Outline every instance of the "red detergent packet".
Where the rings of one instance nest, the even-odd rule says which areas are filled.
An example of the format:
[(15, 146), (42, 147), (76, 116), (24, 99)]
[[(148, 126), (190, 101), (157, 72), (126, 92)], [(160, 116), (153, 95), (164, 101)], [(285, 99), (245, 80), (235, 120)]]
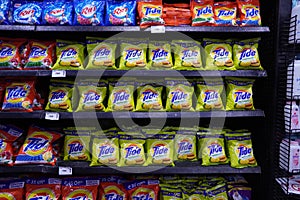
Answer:
[(99, 180), (98, 179), (88, 178), (64, 178), (62, 182), (62, 200), (81, 199), (92, 200), (96, 200), (97, 198), (97, 193), (99, 184)]
[(238, 7), (239, 13), (239, 17), (238, 24), (241, 26), (261, 26), (260, 6), (259, 0), (237, 0)]
[(192, 26), (214, 26), (215, 24), (214, 14), (213, 9), (214, 4), (213, 0), (192, 0), (191, 3), (192, 21)]
[(14, 78), (7, 80), (7, 84), (3, 103), (2, 108), (3, 111), (16, 111), (31, 112), (33, 111), (32, 106), (35, 95), (34, 88), (35, 84), (35, 80), (31, 79), (19, 78), (20, 79)]
[(26, 180), (26, 199), (31, 200), (38, 200), (45, 199), (50, 200), (59, 199), (61, 195), (61, 179), (53, 178), (30, 178)]
[(131, 200), (132, 199), (147, 199), (158, 200), (159, 198), (159, 181), (157, 180), (137, 180), (131, 182), (125, 183), (125, 187), (129, 194)]
[(43, 106), (44, 106), (45, 99), (42, 98), (40, 93), (38, 93), (35, 89), (35, 97), (33, 103), (33, 109), (34, 111), (39, 110), (43, 110)]
[(162, 1), (158, 1), (152, 0), (154, 1), (139, 1), (138, 4), (138, 10), (140, 21), (140, 26), (141, 28), (145, 28), (151, 26), (160, 25), (164, 25), (165, 23), (162, 17), (163, 15), (163, 8)]
[(6, 83), (4, 82), (0, 82), (0, 111), (2, 109), (2, 105), (4, 98), (5, 91), (6, 87)]
[(125, 180), (119, 177), (115, 176), (112, 176), (108, 177), (101, 177), (100, 180), (100, 184), (99, 195), (100, 199), (106, 200), (113, 199), (121, 199), (125, 200), (128, 199), (128, 194), (125, 188), (122, 183), (126, 181)]
[(0, 183), (0, 199), (3, 200), (22, 200), (23, 198), (24, 189), (23, 189), (25, 186), (25, 182), (22, 180), (17, 179), (15, 180), (1, 180)]
[(26, 138), (24, 143), (20, 149), (15, 161), (15, 164), (46, 164), (55, 165), (57, 158), (54, 156), (52, 144), (62, 136), (60, 133), (50, 130), (36, 126), (31, 126), (29, 129), (28, 134)]
[(222, 2), (216, 2), (214, 5), (215, 22), (216, 26), (236, 26), (237, 24), (236, 19), (237, 21), (237, 6), (236, 2), (233, 2), (226, 1)]

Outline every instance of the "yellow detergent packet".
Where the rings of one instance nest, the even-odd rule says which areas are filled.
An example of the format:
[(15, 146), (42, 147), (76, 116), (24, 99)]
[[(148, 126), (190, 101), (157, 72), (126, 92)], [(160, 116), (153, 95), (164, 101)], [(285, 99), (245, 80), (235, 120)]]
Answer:
[(55, 64), (52, 69), (55, 70), (83, 70), (84, 68), (83, 64), (84, 62), (84, 52), (85, 46), (81, 44), (74, 42), (71, 41), (57, 40), (56, 46), (56, 50), (57, 60)]
[(169, 111), (182, 111), (180, 110), (189, 111), (194, 111), (194, 108), (192, 107), (193, 103), (193, 99), (194, 89), (191, 83), (185, 80), (180, 80), (166, 79), (166, 87), (167, 95), (166, 110)]
[(257, 166), (257, 163), (253, 153), (253, 150), (251, 137), (251, 133), (249, 132), (240, 133), (236, 132), (230, 132), (225, 134), (225, 137), (229, 154), (231, 167), (236, 168), (252, 167)]
[(205, 69), (210, 70), (236, 70), (232, 57), (232, 47), (229, 42), (230, 41), (225, 41), (213, 39), (209, 39), (205, 38), (203, 39), (204, 43), (204, 47), (206, 56), (206, 62)]
[(76, 112), (81, 111), (104, 111), (105, 107), (103, 103), (106, 96), (107, 90), (107, 85), (106, 81), (100, 80), (101, 81), (95, 80), (86, 80), (78, 82), (77, 87), (78, 92), (79, 102)]
[(207, 198), (205, 199), (210, 200), (228, 200), (227, 192), (225, 183), (221, 184), (219, 184), (211, 188), (207, 189), (206, 194), (207, 192)]
[(174, 160), (183, 161), (196, 161), (197, 159), (196, 137), (196, 131), (188, 130), (178, 130), (176, 133), (175, 139), (174, 144), (175, 142), (174, 155)]
[(78, 134), (68, 135), (65, 136), (64, 145), (64, 160), (70, 160), (75, 161), (73, 160), (82, 161), (90, 161), (90, 153), (89, 148), (90, 140), (90, 136), (89, 134), (79, 133)]
[(174, 50), (175, 64), (174, 69), (179, 70), (199, 70), (203, 69), (201, 54), (201, 44), (195, 41), (194, 41), (174, 40), (173, 39), (172, 44), (174, 44)]
[(236, 68), (236, 69), (243, 70), (263, 70), (259, 57), (258, 50), (258, 44), (260, 40), (260, 38), (256, 38), (252, 39), (244, 40), (236, 42), (233, 46), (233, 52), (234, 64)]
[(206, 78), (205, 80), (200, 80), (196, 82), (196, 87), (197, 93), (196, 91), (197, 101), (196, 110), (199, 111), (207, 111), (212, 110), (219, 109), (223, 110), (224, 108), (221, 96), (222, 96), (224, 88), (224, 84), (222, 79), (221, 78), (217, 79), (210, 79)]
[(88, 55), (88, 63), (86, 67), (86, 69), (113, 69), (117, 69), (115, 65), (115, 54), (117, 46), (117, 41), (101, 38), (87, 37), (86, 39)]
[(137, 82), (137, 98), (136, 111), (162, 111), (163, 109), (162, 99), (163, 83), (162, 81), (156, 81), (153, 84), (154, 80), (145, 80), (147, 81), (143, 81)]
[(93, 135), (92, 144), (92, 160), (90, 166), (96, 166), (107, 165), (105, 166), (117, 165), (119, 161), (119, 140), (117, 136), (118, 135), (110, 135), (98, 134), (94, 136)]
[(126, 70), (137, 69), (139, 70), (144, 69), (148, 69), (147, 64), (147, 51), (148, 43), (147, 39), (129, 40), (131, 39), (122, 39), (124, 40), (120, 40), (120, 49), (121, 55), (119, 69), (122, 70)]
[(202, 158), (202, 165), (206, 166), (224, 164), (228, 163), (228, 159), (225, 153), (224, 134), (224, 133), (219, 132), (212, 131), (208, 132), (198, 132), (197, 135), (198, 137), (199, 157)]
[(174, 152), (173, 154), (174, 148), (174, 142), (175, 132), (158, 132), (161, 130), (157, 130), (153, 129), (154, 130), (145, 130), (147, 138), (146, 141), (147, 161), (147, 165), (161, 165), (174, 166), (174, 158), (173, 160)]
[(134, 101), (134, 95), (133, 97), (135, 85), (134, 80), (127, 79), (129, 80), (118, 80), (120, 81), (114, 80), (109, 80), (109, 92), (108, 105), (106, 111), (134, 111), (135, 106)]
[(142, 134), (138, 133), (130, 132), (123, 133), (125, 132), (121, 132), (120, 134), (119, 132), (120, 152), (120, 161), (118, 165), (119, 166), (146, 166), (146, 160), (144, 146), (145, 142), (145, 138)]
[(253, 98), (253, 94), (252, 89), (254, 81), (253, 79), (233, 78), (226, 78), (227, 88), (227, 95), (226, 110), (254, 110)]
[(50, 83), (50, 89), (48, 101), (47, 105), (45, 109), (45, 110), (50, 111), (55, 111), (59, 112), (63, 111), (72, 112), (72, 101), (71, 101), (73, 90), (73, 82), (69, 81), (59, 80), (51, 80)]
[(171, 188), (165, 187), (161, 187), (160, 191), (161, 195), (160, 194), (161, 198), (159, 199), (164, 200), (183, 200), (183, 196), (181, 190), (182, 189), (176, 188)]
[(170, 69), (174, 66), (173, 65), (171, 50), (171, 45), (166, 41), (151, 41), (149, 45), (148, 57), (150, 62), (149, 63), (151, 69)]

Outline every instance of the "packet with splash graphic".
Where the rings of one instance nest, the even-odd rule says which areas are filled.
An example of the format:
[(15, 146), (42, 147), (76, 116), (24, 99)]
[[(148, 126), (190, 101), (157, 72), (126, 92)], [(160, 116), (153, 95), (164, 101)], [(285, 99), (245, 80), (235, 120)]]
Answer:
[(159, 181), (157, 180), (136, 180), (123, 184), (125, 185), (125, 189), (128, 191), (130, 200), (131, 199), (138, 199), (143, 197), (146, 199), (158, 200), (159, 198)]
[(105, 25), (119, 25), (127, 26), (136, 25), (136, 4), (137, 4), (136, 0), (128, 0), (124, 1), (108, 0), (110, 1), (106, 1), (106, 10)]
[(61, 180), (56, 178), (29, 178), (27, 179), (26, 180), (26, 199), (59, 199), (61, 195)]
[(15, 179), (13, 180), (0, 180), (0, 199), (9, 200), (16, 200), (23, 199), (25, 183), (24, 180), (19, 179)]
[(40, 25), (41, 23), (42, 9), (42, 3), (34, 0), (25, 1), (17, 0), (19, 1), (14, 1), (13, 10), (13, 23), (15, 24)]
[(237, 0), (238, 7), (238, 11), (240, 15), (240, 19), (237, 23), (241, 26), (261, 26), (260, 4), (259, 0)]
[(188, 130), (179, 130), (175, 132), (177, 133), (176, 134), (174, 142), (175, 146), (174, 151), (174, 160), (177, 161), (196, 161), (197, 159), (196, 137), (196, 131)]
[(67, 135), (65, 136), (64, 145), (64, 160), (68, 160), (75, 161), (73, 160), (89, 161), (91, 160), (90, 155), (89, 146), (90, 142), (90, 138), (91, 138), (90, 134), (85, 134), (78, 132), (77, 134)]
[(161, 191), (160, 189), (161, 195), (161, 200), (182, 200), (183, 198), (182, 194), (181, 189), (177, 188), (179, 187), (172, 189), (174, 188), (161, 187)]
[(125, 199), (123, 200), (129, 199), (128, 197), (128, 193), (124, 187), (124, 186), (121, 181), (120, 178), (116, 177), (111, 177), (114, 179), (108, 180), (99, 179), (101, 180), (99, 194), (100, 199), (110, 199), (114, 198), (119, 199)]
[(213, 0), (192, 0), (191, 3), (192, 21), (192, 26), (213, 26), (215, 25), (215, 21), (213, 9), (214, 4)]
[(172, 56), (171, 51), (171, 45), (166, 41), (150, 41), (149, 46), (148, 57), (150, 62), (149, 63), (151, 69), (171, 69), (173, 66)]
[(10, 19), (9, 21), (10, 15), (10, 10), (12, 1), (8, 0), (0, 0), (0, 25), (7, 25), (11, 24)]
[(59, 1), (51, 0), (48, 0), (44, 1), (44, 7), (43, 11), (42, 22), (43, 24), (52, 25), (72, 25), (73, 23), (73, 4), (71, 0), (63, 0)]
[(145, 28), (149, 26), (162, 25), (166, 24), (165, 23), (163, 19), (163, 8), (162, 1), (158, 0), (147, 0), (149, 1), (144, 0), (142, 1), (138, 1), (138, 10), (140, 21), (140, 26), (141, 28)]
[(0, 60), (0, 70), (12, 70), (16, 69), (21, 70), (22, 65), (20, 52), (21, 48), (26, 42), (26, 40), (24, 39), (17, 39), (19, 38), (13, 39), (9, 39), (5, 38), (1, 39), (0, 37), (0, 51), (1, 55)]
[(215, 1), (214, 6), (215, 22), (216, 26), (236, 26), (237, 24), (237, 4), (236, 2), (224, 1), (222, 2), (216, 2)]

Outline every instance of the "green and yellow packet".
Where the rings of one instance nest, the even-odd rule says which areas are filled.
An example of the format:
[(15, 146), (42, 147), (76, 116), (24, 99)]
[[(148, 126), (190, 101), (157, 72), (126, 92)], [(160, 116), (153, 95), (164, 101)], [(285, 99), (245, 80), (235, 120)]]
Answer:
[(177, 79), (173, 80), (174, 79), (166, 79), (166, 92), (167, 96), (166, 107), (166, 111), (194, 111), (193, 104), (194, 87), (193, 87), (191, 83), (185, 80), (181, 80)]
[(129, 132), (123, 133), (125, 132), (121, 132), (119, 133), (120, 153), (120, 161), (118, 165), (118, 166), (122, 167), (123, 166), (147, 166), (145, 152), (144, 148), (145, 140), (145, 136), (139, 133)]
[(174, 166), (174, 157), (173, 159), (174, 151), (174, 142), (175, 132), (160, 132), (148, 130), (147, 132), (146, 130), (146, 138), (147, 136), (146, 143), (147, 161), (147, 165), (159, 165)]
[(57, 39), (56, 46), (56, 52), (57, 60), (52, 69), (55, 70), (83, 70), (84, 68), (83, 63), (84, 65), (84, 52), (85, 46), (82, 44), (77, 43), (72, 41), (58, 40)]
[(199, 132), (197, 133), (198, 139), (198, 144), (199, 152), (198, 154), (199, 158), (202, 158), (202, 165), (205, 166), (224, 164), (228, 163), (228, 159), (225, 152), (224, 133), (215, 131), (212, 131), (207, 133), (203, 132)]
[(121, 55), (119, 67), (120, 70), (130, 70), (135, 69), (139, 70), (148, 69), (147, 62), (147, 57), (148, 39), (137, 39), (133, 40), (129, 39), (121, 39), (120, 42), (120, 49)]
[(206, 79), (204, 80), (200, 80), (196, 82), (196, 91), (197, 101), (196, 110), (199, 111), (222, 110), (224, 109), (224, 108), (221, 96), (222, 96), (224, 88), (224, 84), (222, 79)]
[(249, 79), (232, 77), (231, 78), (227, 78), (225, 79), (227, 84), (227, 90), (226, 88), (227, 93), (226, 110), (254, 110), (253, 98), (253, 94), (252, 89), (254, 81), (253, 79)]
[(225, 183), (221, 184), (220, 184), (214, 187), (210, 188), (206, 191), (207, 197), (206, 199), (209, 200), (228, 200), (227, 192)]
[(92, 147), (91, 145), (92, 152), (92, 160), (90, 166), (99, 166), (103, 165), (110, 166), (115, 166), (118, 164), (119, 160), (119, 139), (117, 135), (112, 133), (105, 135), (100, 133), (98, 134), (96, 133), (92, 138)]
[(100, 69), (104, 70), (106, 69), (110, 70), (113, 69), (117, 69), (115, 63), (116, 57), (115, 59), (115, 54), (117, 46), (117, 41), (103, 38), (87, 37), (86, 39), (88, 55), (88, 63), (86, 67), (86, 69)]
[(160, 192), (160, 199), (163, 200), (183, 200), (183, 198), (182, 194), (181, 189), (180, 189), (161, 187)]
[(225, 41), (221, 40), (204, 38), (203, 41), (204, 41), (204, 45), (206, 61), (205, 69), (208, 70), (236, 70), (232, 57), (232, 49), (231, 42), (229, 41)]
[(48, 102), (45, 109), (47, 111), (52, 111), (61, 112), (63, 111), (68, 112), (72, 112), (72, 100), (73, 88), (74, 86), (72, 81), (64, 80), (56, 80), (54, 79), (50, 81), (50, 82)]
[(137, 82), (137, 96), (136, 111), (162, 111), (164, 110), (162, 102), (163, 83), (158, 81), (158, 82), (153, 83), (153, 80), (149, 80), (145, 81)]
[(230, 158), (230, 163), (231, 167), (236, 168), (254, 167), (257, 166), (257, 162), (254, 156), (251, 137), (251, 133), (249, 132), (240, 133), (236, 132), (237, 133), (233, 132), (229, 133), (226, 133), (225, 136), (226, 141), (229, 154)]
[(129, 79), (127, 80), (110, 80), (109, 83), (109, 92), (108, 105), (106, 111), (134, 111), (135, 106), (134, 101), (134, 92), (135, 84), (134, 80)]
[(237, 70), (263, 70), (259, 57), (258, 50), (258, 44), (260, 40), (260, 38), (254, 38), (252, 39), (244, 40), (236, 42), (233, 46), (233, 52), (234, 64)]
[(99, 80), (86, 80), (78, 82), (77, 87), (78, 96), (79, 100), (78, 106), (76, 110), (76, 112), (83, 111), (103, 111), (105, 110), (104, 101), (106, 97), (107, 91), (107, 82), (102, 80), (98, 81)]
[(203, 67), (201, 55), (201, 48), (202, 48), (199, 42), (193, 41), (178, 40), (174, 40), (173, 39), (172, 44), (174, 44), (174, 50), (175, 64), (174, 69), (179, 70), (201, 70), (205, 69)]
[(184, 130), (180, 130), (176, 132), (175, 141), (174, 140), (175, 145), (174, 152), (174, 160), (183, 161), (196, 161), (197, 159), (196, 137), (196, 130), (194, 131)]
[(206, 200), (205, 191), (199, 190), (191, 190), (193, 191), (188, 190), (184, 190), (182, 191), (183, 197), (183, 199), (186, 200)]
[(149, 68), (152, 69), (172, 69), (173, 67), (172, 55), (171, 50), (171, 45), (166, 41), (150, 41), (149, 46), (148, 56), (149, 60)]
[(91, 160), (89, 148), (90, 141), (91, 137), (90, 134), (80, 133), (78, 132), (77, 134), (73, 134), (71, 135), (67, 134), (65, 137), (64, 144), (64, 160), (67, 161), (89, 161)]

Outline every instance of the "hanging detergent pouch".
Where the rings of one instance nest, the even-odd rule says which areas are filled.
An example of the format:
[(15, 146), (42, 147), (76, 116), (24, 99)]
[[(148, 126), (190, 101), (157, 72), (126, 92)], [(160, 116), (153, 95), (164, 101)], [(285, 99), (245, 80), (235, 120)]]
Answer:
[(236, 20), (237, 16), (237, 6), (236, 2), (225, 1), (223, 2), (217, 2), (214, 4), (214, 8), (215, 20), (216, 26), (236, 26), (237, 24)]
[(47, 0), (45, 1), (44, 2), (44, 6), (42, 19), (42, 23), (48, 25), (72, 25), (73, 23), (73, 4), (71, 0), (63, 0), (59, 1), (51, 0)]
[(144, 148), (145, 138), (142, 134), (138, 133), (133, 133), (127, 132), (125, 133), (119, 133), (120, 143), (120, 161), (119, 166), (146, 166), (146, 161), (145, 152)]
[(8, 25), (10, 24), (9, 17), (9, 13), (11, 6), (12, 1), (8, 0), (0, 0), (0, 25)]
[(140, 21), (140, 27), (142, 28), (146, 28), (150, 26), (160, 25), (164, 25), (165, 23), (162, 17), (163, 15), (163, 6), (161, 1), (149, 0), (151, 1), (139, 1), (138, 4), (138, 9)]
[(260, 6), (259, 0), (237, 0), (239, 15), (240, 13), (240, 21), (238, 22), (240, 26), (261, 26)]
[(0, 70), (9, 70), (18, 69), (18, 70), (22, 69), (21, 57), (20, 52), (21, 48), (26, 42), (26, 40), (24, 39), (7, 39), (9, 40), (4, 40), (0, 41)]
[(143, 197), (147, 199), (155, 200), (159, 200), (159, 196), (158, 198), (159, 192), (159, 181), (157, 180), (136, 180), (126, 183), (125, 182), (125, 187), (129, 194), (129, 199), (137, 199)]
[(195, 131), (185, 130), (180, 130), (176, 132), (176, 134), (174, 144), (175, 144), (174, 153), (174, 160), (177, 161), (196, 161), (197, 159), (196, 137), (196, 133)]
[(151, 69), (171, 69), (173, 66), (171, 51), (171, 47), (169, 43), (165, 41), (151, 41), (149, 44), (149, 50), (148, 55), (150, 62), (149, 64)]
[(192, 26), (214, 26), (215, 24), (214, 14), (213, 9), (213, 4), (214, 6), (213, 0), (192, 0), (191, 3), (192, 21)]
[(110, 94), (109, 94), (107, 111), (133, 111), (135, 106), (134, 103), (134, 99), (133, 95), (134, 91), (134, 82), (135, 81), (127, 79), (129, 80), (118, 80), (120, 81), (111, 80), (109, 83), (109, 90)]
[(206, 56), (206, 64), (205, 69), (210, 70), (235, 70), (235, 69), (232, 57), (232, 47), (229, 42), (230, 41), (224, 41), (213, 39), (209, 39), (205, 38), (203, 39), (204, 43)]
[(82, 134), (78, 133), (78, 134), (71, 135), (67, 135), (65, 136), (64, 145), (64, 160), (68, 160), (75, 161), (73, 160), (89, 161), (91, 160), (90, 155), (89, 149), (90, 139), (90, 135), (88, 134)]
[(93, 0), (74, 0), (74, 7), (75, 11), (74, 20), (74, 25), (90, 25), (97, 26), (104, 25), (104, 17), (105, 1)]
[(253, 98), (252, 85), (253, 87), (254, 80), (250, 79), (232, 78), (226, 78), (227, 88), (227, 95), (226, 110), (254, 110)]
[(62, 198), (63, 200), (80, 199), (93, 200), (97, 199), (97, 195), (98, 187), (100, 183), (98, 179), (96, 178), (66, 178), (62, 180)]
[(87, 37), (87, 48), (89, 60), (86, 69), (104, 69), (102, 70), (109, 69), (117, 69), (115, 65), (115, 54), (117, 45), (117, 41), (107, 39), (107, 40), (99, 38), (97, 38)]
[(70, 41), (57, 40), (56, 47), (56, 52), (57, 60), (54, 66), (53, 65), (53, 70), (80, 70), (84, 69), (83, 63), (84, 61), (84, 50), (85, 46), (81, 44), (80, 44)]
[(166, 79), (167, 100), (166, 105), (166, 110), (169, 111), (178, 111), (183, 110), (188, 111), (192, 111), (194, 110), (192, 106), (193, 100), (193, 95), (194, 89), (192, 85), (192, 84), (185, 80), (180, 80)]
[(136, 25), (136, 0), (116, 1), (118, 0), (108, 0), (106, 3), (106, 10), (105, 25), (123, 25), (125, 26)]
[(160, 191), (161, 195), (161, 200), (183, 200), (183, 196), (181, 190), (182, 189), (174, 188), (175, 189), (165, 187), (161, 187)]
[(175, 63), (174, 69), (179, 70), (199, 70), (203, 69), (201, 57), (201, 46), (199, 42), (193, 41), (173, 40), (172, 43), (174, 45), (174, 49)]
[(61, 180), (56, 178), (30, 178), (26, 180), (26, 199), (30, 200), (33, 199), (59, 199), (61, 195)]
[(131, 40), (123, 39), (125, 40), (121, 40), (120, 49), (121, 55), (119, 68), (120, 70), (124, 70), (139, 69), (137, 70), (144, 69), (148, 69), (147, 65), (147, 53), (148, 41), (142, 40), (141, 39)]
[(42, 3), (37, 1), (16, 1), (14, 2), (13, 19), (13, 23), (16, 24), (39, 25), (41, 24), (42, 8)]
[(23, 199), (25, 183), (23, 180), (19, 179), (14, 179), (12, 180), (0, 180), (0, 199), (7, 200), (14, 200)]
[(197, 81), (196, 85), (197, 89), (197, 103), (196, 110), (201, 111), (219, 110), (223, 110), (224, 108), (223, 104), (222, 99), (221, 97), (224, 89), (224, 84), (222, 79), (207, 79), (203, 80)]
[(233, 52), (234, 64), (236, 68), (236, 69), (241, 70), (263, 70), (263, 69), (260, 62), (258, 51), (258, 44), (260, 40), (260, 38), (253, 38), (255, 39), (244, 40), (237, 42), (233, 45)]

